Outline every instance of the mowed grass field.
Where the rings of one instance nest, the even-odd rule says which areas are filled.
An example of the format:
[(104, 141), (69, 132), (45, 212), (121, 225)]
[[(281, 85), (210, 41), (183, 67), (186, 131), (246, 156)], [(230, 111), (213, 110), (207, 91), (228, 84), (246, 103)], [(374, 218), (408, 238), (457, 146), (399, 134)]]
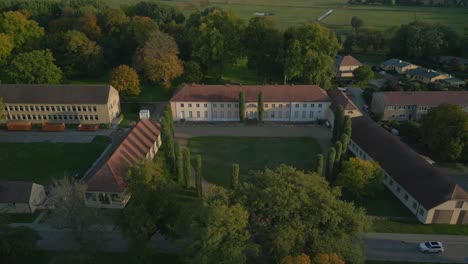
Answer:
[(110, 142), (110, 138), (106, 137), (96, 137), (92, 143), (50, 143), (46, 142), (36, 143), (0, 143), (0, 166), (2, 169), (0, 176), (0, 181), (31, 181), (41, 184), (49, 184), (55, 178), (57, 179), (73, 172), (78, 172), (81, 176), (87, 170), (100, 155)]
[(196, 137), (189, 140), (188, 144), (192, 157), (198, 154), (202, 155), (203, 165), (203, 177), (209, 182), (226, 187), (230, 186), (230, 177), (233, 163), (238, 163), (240, 166), (240, 176), (246, 176), (250, 170), (262, 170), (266, 168), (274, 168), (281, 164), (285, 164), (293, 166), (299, 169), (309, 171), (315, 168), (315, 158), (317, 154), (321, 152), (319, 144), (313, 138), (303, 137), (279, 137), (275, 138), (259, 137)]
[[(160, 1), (160, 2), (179, 7), (187, 15), (195, 11), (203, 9), (207, 7), (214, 6), (233, 11), (247, 22), (256, 13), (268, 12), (273, 14), (272, 18), (275, 20), (280, 27), (285, 28), (301, 23), (310, 21), (314, 21), (330, 9), (337, 9), (334, 13), (322, 22), (335, 30), (342, 31), (351, 30), (350, 21), (353, 16), (357, 16), (363, 19), (367, 26), (381, 30), (418, 20), (434, 23), (439, 23), (450, 27), (460, 33), (463, 33), (463, 28), (468, 25), (468, 8), (439, 8), (435, 7), (377, 6), (361, 6), (347, 5), (347, 0), (257, 0), (253, 1), (249, 0), (212, 0), (208, 1), (186, 0), (175, 0), (171, 1)], [(123, 4), (134, 4), (141, 0), (106, 0), (110, 5), (118, 7)]]

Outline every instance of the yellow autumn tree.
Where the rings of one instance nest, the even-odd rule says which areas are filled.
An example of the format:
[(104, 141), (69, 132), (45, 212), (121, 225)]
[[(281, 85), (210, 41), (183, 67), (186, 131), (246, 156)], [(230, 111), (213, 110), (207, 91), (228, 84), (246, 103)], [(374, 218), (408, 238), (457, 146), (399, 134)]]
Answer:
[(122, 94), (127, 95), (131, 95), (138, 96), (140, 93), (140, 82), (139, 77), (136, 70), (126, 65), (121, 65), (112, 70), (110, 77), (109, 83)]

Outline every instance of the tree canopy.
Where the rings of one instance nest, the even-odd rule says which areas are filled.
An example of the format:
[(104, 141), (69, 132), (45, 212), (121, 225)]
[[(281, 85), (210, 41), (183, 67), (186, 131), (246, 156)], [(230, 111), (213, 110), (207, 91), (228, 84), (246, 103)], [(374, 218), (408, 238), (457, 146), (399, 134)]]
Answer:
[(140, 93), (140, 82), (139, 77), (136, 71), (132, 68), (126, 65), (120, 65), (111, 71), (109, 83), (115, 88), (122, 94), (127, 95), (138, 96)]
[(62, 70), (54, 64), (55, 59), (49, 50), (37, 50), (35, 51), (18, 54), (10, 63), (6, 70), (6, 73), (10, 81), (14, 83), (33, 84), (59, 84), (62, 79)]
[(43, 38), (45, 34), (44, 30), (36, 21), (27, 19), (25, 15), (19, 12), (13, 11), (9, 11), (0, 15), (0, 33), (4, 33), (11, 37), (14, 44), (14, 48), (15, 52), (20, 52), (29, 51), (35, 49), (39, 47)]
[(250, 232), (262, 246), (264, 252), (278, 260), (290, 255), (297, 255), (303, 253), (310, 255), (332, 251), (343, 257), (346, 261), (357, 263), (363, 261), (363, 255), (358, 243), (369, 224), (368, 220), (363, 210), (355, 208), (352, 204), (340, 200), (340, 191), (336, 188), (331, 188), (324, 178), (314, 173), (306, 173), (284, 164), (273, 170), (269, 169), (253, 173), (246, 178), (236, 191), (237, 200), (247, 208), (250, 213), (249, 226)]
[(358, 68), (353, 71), (354, 79), (357, 82), (362, 84), (368, 82), (374, 78), (374, 73), (371, 68), (367, 65), (364, 65)]

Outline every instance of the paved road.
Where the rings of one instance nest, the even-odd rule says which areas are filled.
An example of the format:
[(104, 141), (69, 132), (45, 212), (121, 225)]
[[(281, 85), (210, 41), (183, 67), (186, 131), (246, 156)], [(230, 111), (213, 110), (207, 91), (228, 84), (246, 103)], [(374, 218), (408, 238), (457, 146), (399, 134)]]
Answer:
[[(410, 234), (397, 234), (375, 233), (370, 233), (366, 235), (365, 246), (365, 253), (368, 259), (373, 260), (411, 261), (416, 262), (439, 262), (462, 263), (468, 263), (468, 236), (434, 235)], [(418, 243), (433, 240), (439, 241), (443, 243), (446, 249), (445, 253), (437, 254), (424, 254), (418, 251), (417, 248)]]

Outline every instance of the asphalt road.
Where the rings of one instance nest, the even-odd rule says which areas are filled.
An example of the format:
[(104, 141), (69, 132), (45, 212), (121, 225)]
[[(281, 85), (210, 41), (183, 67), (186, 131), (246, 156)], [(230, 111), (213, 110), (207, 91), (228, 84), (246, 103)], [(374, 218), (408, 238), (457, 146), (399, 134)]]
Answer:
[[(461, 263), (468, 263), (468, 236), (436, 235), (407, 234), (370, 233), (366, 235), (364, 251), (369, 260), (405, 261), (420, 262), (438, 262)], [(435, 241), (433, 240), (442, 242), (445, 248), (445, 252), (440, 254), (425, 254), (418, 251), (417, 247), (420, 242)]]

